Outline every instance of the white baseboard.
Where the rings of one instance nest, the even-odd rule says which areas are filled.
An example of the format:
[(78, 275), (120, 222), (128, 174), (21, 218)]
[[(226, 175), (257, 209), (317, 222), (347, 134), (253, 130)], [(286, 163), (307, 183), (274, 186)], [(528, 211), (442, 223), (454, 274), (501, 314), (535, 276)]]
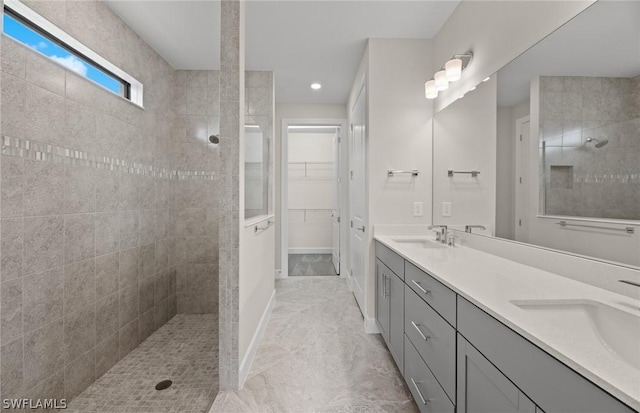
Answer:
[(365, 315), (364, 326), (365, 332), (369, 334), (379, 334), (380, 332), (376, 322), (376, 319), (371, 317), (366, 317)]
[(272, 311), (275, 304), (275, 289), (274, 289), (269, 300), (246, 352), (240, 365), (239, 378), (239, 389), (242, 389), (247, 377), (255, 357), (255, 355), (262, 339), (264, 332)]
[(327, 247), (329, 248), (289, 248), (288, 251), (289, 254), (331, 254), (333, 250), (331, 247)]

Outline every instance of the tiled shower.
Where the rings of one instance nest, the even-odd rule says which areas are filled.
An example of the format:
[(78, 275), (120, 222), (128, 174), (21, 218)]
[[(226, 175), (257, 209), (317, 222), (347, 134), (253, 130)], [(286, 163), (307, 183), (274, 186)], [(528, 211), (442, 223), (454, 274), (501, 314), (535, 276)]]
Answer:
[(544, 76), (540, 79), (541, 97), (541, 143), (544, 139), (544, 186), (544, 210), (546, 214), (572, 216), (638, 220), (640, 216), (640, 108), (640, 76), (635, 78)]
[[(1, 288), (0, 313), (0, 393), (2, 398), (74, 398), (134, 350), (158, 329), (170, 327), (175, 314), (208, 314), (206, 327), (217, 337), (218, 287), (218, 181), (219, 149), (207, 137), (219, 133), (218, 71), (176, 71), (100, 1), (24, 1), (28, 6), (145, 84), (143, 109), (3, 36), (2, 41), (0, 199)], [(217, 338), (198, 346), (206, 350), (217, 349)], [(184, 315), (177, 324), (187, 329), (194, 327)]]

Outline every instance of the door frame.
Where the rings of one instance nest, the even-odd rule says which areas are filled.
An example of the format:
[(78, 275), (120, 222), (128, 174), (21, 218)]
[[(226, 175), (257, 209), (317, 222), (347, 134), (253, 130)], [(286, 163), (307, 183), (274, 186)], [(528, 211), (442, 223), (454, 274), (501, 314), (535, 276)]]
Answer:
[[(365, 187), (363, 200), (364, 206), (363, 216), (364, 220), (364, 224), (367, 229), (364, 235), (365, 243), (363, 253), (363, 261), (364, 283), (362, 287), (363, 301), (361, 304), (355, 297), (354, 283), (352, 271), (353, 263), (351, 259), (352, 252), (351, 239), (351, 228), (347, 226), (349, 246), (348, 250), (349, 258), (349, 265), (347, 275), (347, 282), (350, 289), (354, 293), (354, 297), (361, 312), (364, 318), (364, 328), (367, 333), (378, 333), (380, 332), (376, 324), (375, 316), (372, 318), (368, 316), (367, 310), (370, 300), (368, 296), (371, 292), (375, 295), (376, 282), (375, 281), (375, 256), (371, 256), (369, 244), (372, 238), (372, 232), (370, 227), (368, 202), (369, 192), (368, 188), (369, 180), (368, 172), (369, 160), (368, 100), (368, 90), (366, 80), (366, 75), (363, 75), (358, 84), (357, 92), (351, 106), (348, 108), (349, 112), (350, 129), (348, 130), (349, 142), (349, 170), (347, 173), (350, 175), (353, 170), (351, 159), (353, 155), (352, 151), (353, 131), (351, 128), (353, 124), (355, 106), (361, 97), (363, 98), (364, 124), (364, 142), (363, 177)], [(353, 196), (351, 182), (351, 176), (349, 176), (349, 193), (348, 191), (349, 203), (348, 218), (350, 222), (352, 215)], [(374, 275), (373, 280), (370, 280), (370, 261), (373, 261)]]
[[(289, 244), (288, 235), (288, 126), (316, 126), (323, 127), (340, 126), (340, 160), (341, 164), (339, 169), (341, 178), (339, 191), (340, 197), (340, 265), (341, 269), (346, 267), (346, 253), (342, 247), (349, 241), (345, 239), (345, 223), (349, 221), (342, 218), (347, 210), (348, 180), (344, 179), (348, 172), (348, 153), (347, 146), (348, 142), (347, 135), (347, 119), (337, 118), (283, 118), (281, 126), (280, 159), (281, 186), (280, 195), (280, 220), (279, 224), (281, 237), (280, 238), (280, 245), (281, 267), (278, 278), (284, 278), (288, 277), (288, 248)], [(341, 271), (340, 277), (344, 277), (344, 271)]]
[[(528, 122), (530, 126), (530, 116), (527, 115), (515, 120), (515, 154), (515, 169), (514, 173), (515, 177), (514, 200), (514, 240), (521, 242), (528, 242), (529, 236), (529, 208), (531, 207), (529, 195), (531, 182), (530, 178), (529, 167), (531, 160), (530, 145), (531, 135), (529, 132), (529, 137), (527, 142), (522, 141), (523, 126)], [(521, 175), (526, 182), (526, 192), (521, 189), (519, 179)], [(519, 219), (522, 219), (528, 229), (523, 233), (519, 224)], [(522, 159), (522, 149), (521, 145), (525, 145), (527, 159)], [(527, 212), (525, 217), (521, 215), (523, 205)], [(518, 195), (524, 193), (524, 198)]]

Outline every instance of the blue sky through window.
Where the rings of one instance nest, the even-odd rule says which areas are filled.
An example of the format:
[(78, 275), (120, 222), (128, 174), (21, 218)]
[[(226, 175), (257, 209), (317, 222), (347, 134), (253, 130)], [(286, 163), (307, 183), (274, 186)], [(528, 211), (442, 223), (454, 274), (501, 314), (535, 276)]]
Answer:
[(95, 82), (119, 95), (123, 95), (122, 89), (124, 85), (119, 80), (99, 69), (84, 59), (72, 53), (24, 24), (6, 13), (3, 13), (3, 30), (5, 34), (19, 42), (39, 52), (69, 69)]

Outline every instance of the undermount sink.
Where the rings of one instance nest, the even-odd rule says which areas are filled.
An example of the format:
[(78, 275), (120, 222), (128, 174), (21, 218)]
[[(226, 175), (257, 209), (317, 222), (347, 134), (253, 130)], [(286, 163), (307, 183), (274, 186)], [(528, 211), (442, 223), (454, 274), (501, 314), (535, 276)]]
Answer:
[(446, 246), (437, 242), (432, 238), (424, 236), (414, 236), (410, 237), (400, 237), (392, 238), (393, 241), (400, 243), (413, 244), (418, 247), (436, 249), (441, 248), (445, 248)]
[(635, 314), (621, 310), (597, 301), (589, 300), (515, 300), (510, 302), (528, 312), (533, 313), (545, 321), (571, 332), (577, 338), (584, 342), (595, 339), (608, 351), (614, 354), (628, 364), (640, 371), (640, 314)]

